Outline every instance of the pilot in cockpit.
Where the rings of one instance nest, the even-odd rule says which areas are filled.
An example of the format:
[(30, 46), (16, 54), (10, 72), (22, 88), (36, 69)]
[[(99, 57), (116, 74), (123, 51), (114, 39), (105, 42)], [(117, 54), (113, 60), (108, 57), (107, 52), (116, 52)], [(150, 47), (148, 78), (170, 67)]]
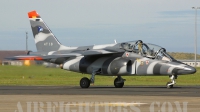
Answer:
[(143, 47), (143, 42), (141, 40), (138, 44), (138, 46), (139, 54), (144, 55), (142, 47)]

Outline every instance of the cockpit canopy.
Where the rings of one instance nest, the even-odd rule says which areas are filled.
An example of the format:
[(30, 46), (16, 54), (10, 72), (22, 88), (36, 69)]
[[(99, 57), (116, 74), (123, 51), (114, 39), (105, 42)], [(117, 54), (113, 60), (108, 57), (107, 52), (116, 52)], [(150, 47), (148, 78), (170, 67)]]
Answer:
[(176, 60), (168, 54), (165, 49), (165, 48), (160, 47), (160, 46), (148, 43), (144, 43), (140, 40), (137, 41), (133, 41), (129, 42), (121, 43), (121, 48), (127, 51), (137, 53), (143, 56), (154, 59), (169, 61), (171, 61)]

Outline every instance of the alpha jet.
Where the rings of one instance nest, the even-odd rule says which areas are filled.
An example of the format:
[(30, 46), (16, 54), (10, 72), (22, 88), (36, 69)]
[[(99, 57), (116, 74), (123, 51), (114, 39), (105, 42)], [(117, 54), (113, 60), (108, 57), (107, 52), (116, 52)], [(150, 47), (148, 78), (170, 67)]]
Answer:
[(135, 41), (126, 42), (110, 44), (101, 45), (97, 45), (77, 47), (68, 47), (61, 44), (48, 27), (40, 16), (36, 11), (32, 11), (28, 13), (28, 14), (37, 50), (37, 52), (30, 52), (24, 56), (15, 56), (6, 59), (19, 60), (40, 60), (52, 63), (59, 64), (62, 69), (76, 72), (81, 73), (91, 74), (91, 78), (83, 77), (80, 81), (80, 88), (89, 88), (90, 84), (95, 82), (95, 75), (112, 76), (118, 76), (114, 81), (114, 86), (117, 88), (122, 88), (124, 85), (125, 79), (122, 78), (122, 76), (134, 76), (138, 75), (145, 76), (170, 76), (171, 81), (166, 84), (167, 88), (172, 88), (175, 83), (178, 76), (186, 74), (192, 74), (196, 72), (196, 69), (190, 66), (178, 61), (169, 55), (166, 51), (166, 49), (156, 45), (142, 42), (141, 40)]

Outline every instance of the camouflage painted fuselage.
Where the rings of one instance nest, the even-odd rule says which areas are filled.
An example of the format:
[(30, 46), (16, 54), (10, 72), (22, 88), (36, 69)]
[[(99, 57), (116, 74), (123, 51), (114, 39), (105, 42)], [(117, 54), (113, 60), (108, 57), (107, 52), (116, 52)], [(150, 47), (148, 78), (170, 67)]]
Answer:
[(108, 55), (88, 56), (82, 57), (84, 56), (68, 59), (63, 65), (63, 69), (72, 71), (77, 72), (86, 73), (90, 74), (95, 70), (99, 69), (100, 71), (99, 75), (115, 75), (113, 76), (122, 75), (168, 75), (175, 74), (173, 75), (189, 74), (197, 70), (194, 69), (194, 68), (177, 61), (175, 62), (171, 62), (154, 59), (147, 58), (137, 54), (130, 52), (127, 52), (123, 53)]

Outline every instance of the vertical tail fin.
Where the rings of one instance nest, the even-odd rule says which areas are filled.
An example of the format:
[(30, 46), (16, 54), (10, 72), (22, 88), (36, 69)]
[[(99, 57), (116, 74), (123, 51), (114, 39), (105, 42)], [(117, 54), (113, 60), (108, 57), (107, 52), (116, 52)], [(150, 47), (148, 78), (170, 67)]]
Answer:
[(67, 47), (63, 46), (57, 39), (53, 34), (51, 31), (42, 19), (39, 14), (35, 11), (32, 11), (28, 13), (28, 15), (30, 22), (34, 38), (37, 49), (37, 51), (42, 51), (47, 52), (60, 50), (62, 48), (66, 48), (67, 50)]

